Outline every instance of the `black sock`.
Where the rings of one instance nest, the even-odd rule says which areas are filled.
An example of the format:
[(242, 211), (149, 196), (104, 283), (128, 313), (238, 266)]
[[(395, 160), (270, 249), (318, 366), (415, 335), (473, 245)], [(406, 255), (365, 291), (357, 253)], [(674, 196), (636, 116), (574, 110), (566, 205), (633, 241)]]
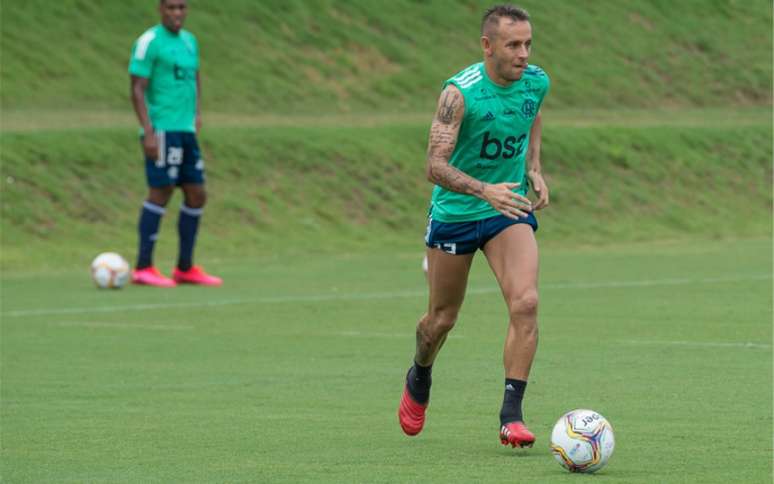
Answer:
[(526, 381), (505, 378), (505, 389), (503, 403), (500, 415), (501, 426), (513, 422), (518, 422), (523, 421), (522, 410), (522, 401), (527, 383)]
[(407, 377), (407, 385), (409, 393), (411, 396), (417, 403), (424, 404), (429, 400), (429, 393), (430, 393), (432, 365), (426, 367), (422, 366), (415, 362), (413, 366), (409, 370)]

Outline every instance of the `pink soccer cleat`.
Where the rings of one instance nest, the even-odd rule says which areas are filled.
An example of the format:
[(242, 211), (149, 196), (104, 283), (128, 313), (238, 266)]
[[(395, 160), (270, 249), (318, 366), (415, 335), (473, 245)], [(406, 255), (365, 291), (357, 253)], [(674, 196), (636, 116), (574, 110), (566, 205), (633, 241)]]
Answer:
[(222, 286), (222, 279), (218, 277), (208, 274), (199, 266), (193, 266), (185, 272), (175, 267), (173, 274), (173, 278), (175, 282), (209, 286)]
[(511, 445), (511, 447), (532, 447), (536, 438), (526, 427), (523, 422), (511, 422), (502, 426), (500, 432), (500, 440), (503, 445)]
[(403, 430), (407, 435), (412, 436), (416, 435), (421, 432), (425, 421), (425, 414), (427, 407), (427, 403), (423, 404), (417, 403), (411, 396), (406, 385), (403, 392), (398, 411), (399, 422)]
[(154, 266), (152, 266), (141, 269), (134, 269), (132, 273), (132, 284), (145, 285), (159, 287), (174, 287), (177, 285), (175, 281), (161, 274)]

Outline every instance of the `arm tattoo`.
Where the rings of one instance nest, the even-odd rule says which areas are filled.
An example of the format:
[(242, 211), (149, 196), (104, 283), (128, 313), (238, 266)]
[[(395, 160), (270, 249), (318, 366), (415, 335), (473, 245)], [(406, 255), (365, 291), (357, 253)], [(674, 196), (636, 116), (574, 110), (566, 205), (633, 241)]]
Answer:
[(455, 92), (444, 91), (437, 114), (437, 120), (444, 124), (449, 125), (454, 121), (456, 111), (459, 106), (458, 105), (459, 94)]
[(471, 177), (460, 170), (446, 163), (442, 164), (439, 163), (432, 166), (431, 169), (433, 178), (437, 184), (451, 191), (472, 195), (480, 197), (483, 193), (486, 185), (484, 182)]
[(447, 90), (442, 95), (435, 118), (431, 126), (428, 153), (428, 178), (433, 182), (451, 191), (479, 196), (483, 193), (485, 183), (470, 176), (448, 163), (455, 149), (463, 114), (463, 100), (459, 92)]

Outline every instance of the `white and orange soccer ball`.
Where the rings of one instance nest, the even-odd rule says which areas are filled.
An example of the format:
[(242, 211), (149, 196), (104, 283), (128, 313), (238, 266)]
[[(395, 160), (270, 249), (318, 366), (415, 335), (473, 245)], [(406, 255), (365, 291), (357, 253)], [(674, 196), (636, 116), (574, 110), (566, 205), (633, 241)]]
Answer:
[(112, 252), (106, 252), (98, 255), (93, 261), (91, 265), (91, 272), (92, 278), (98, 288), (110, 288), (117, 289), (123, 287), (129, 279), (130, 271), (129, 264), (123, 257), (116, 253)]
[(608, 421), (600, 414), (592, 410), (578, 409), (569, 412), (562, 416), (555, 425), (551, 435), (551, 450), (558, 462), (570, 472), (589, 473), (597, 471), (605, 466), (613, 453), (615, 445), (613, 430)]

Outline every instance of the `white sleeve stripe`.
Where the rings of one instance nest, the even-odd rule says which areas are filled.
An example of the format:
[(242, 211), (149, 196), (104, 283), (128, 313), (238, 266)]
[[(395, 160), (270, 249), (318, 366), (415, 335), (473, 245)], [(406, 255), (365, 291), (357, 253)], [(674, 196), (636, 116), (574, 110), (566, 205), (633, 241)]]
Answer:
[(476, 76), (476, 74), (471, 74), (471, 75), (460, 78), (453, 78), (452, 80), (456, 82), (464, 82), (469, 79)]
[(149, 46), (152, 41), (155, 37), (155, 32), (151, 31), (148, 31), (139, 38), (137, 42), (137, 46), (135, 52), (135, 59), (140, 60), (144, 60)]
[(467, 69), (462, 72), (453, 78), (453, 79), (457, 80), (461, 80), (471, 75), (479, 72), (478, 67), (478, 65), (474, 65)]
[(467, 80), (458, 83), (461, 88), (466, 88), (479, 82), (482, 78), (480, 75), (479, 76), (471, 78)]
[(456, 81), (459, 86), (462, 87), (467, 87), (469, 83), (470, 84), (475, 82), (481, 79), (481, 76), (477, 76), (473, 77), (469, 77), (463, 81)]
[(480, 72), (476, 71), (468, 75), (455, 78), (453, 80), (460, 83), (464, 83), (471, 79), (476, 78), (474, 77), (480, 76)]

